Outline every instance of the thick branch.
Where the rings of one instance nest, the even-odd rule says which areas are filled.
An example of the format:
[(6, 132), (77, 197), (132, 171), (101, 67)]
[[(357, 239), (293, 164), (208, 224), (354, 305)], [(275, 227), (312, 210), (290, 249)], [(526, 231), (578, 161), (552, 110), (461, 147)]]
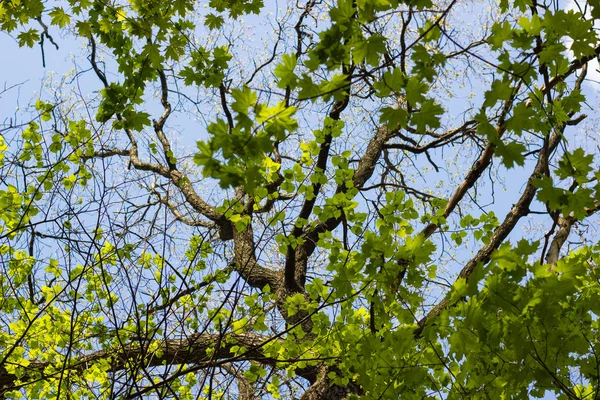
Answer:
[(282, 282), (280, 273), (271, 269), (259, 265), (256, 258), (255, 251), (254, 235), (251, 223), (241, 233), (234, 229), (233, 233), (234, 243), (234, 259), (230, 266), (239, 273), (246, 283), (252, 287), (261, 290), (268, 284), (273, 291), (277, 291)]
[[(574, 216), (570, 215), (566, 217), (559, 217), (557, 223), (559, 227), (551, 243), (545, 259), (546, 263), (553, 265), (558, 261), (561, 249), (569, 236), (572, 226), (575, 224), (576, 220)], [(597, 202), (593, 208), (586, 208), (587, 216), (591, 216), (600, 209), (600, 202)]]
[(319, 367), (317, 377), (315, 381), (306, 391), (302, 396), (300, 400), (337, 400), (346, 399), (351, 394), (362, 393), (362, 389), (358, 385), (351, 381), (345, 386), (340, 386), (336, 384), (332, 384), (331, 380), (327, 374), (331, 371), (336, 371), (335, 367), (328, 368), (323, 365)]
[(256, 398), (255, 394), (256, 392), (253, 386), (245, 376), (242, 371), (229, 364), (226, 364), (221, 367), (236, 379), (238, 383), (238, 389), (239, 395), (238, 400), (253, 400)]
[[(357, 188), (362, 188), (371, 177), (375, 169), (376, 165), (382, 154), (386, 141), (390, 138), (390, 134), (386, 126), (381, 126), (377, 131), (375, 135), (369, 143), (365, 152), (361, 158), (355, 171), (353, 177), (353, 185)], [(341, 192), (345, 187), (343, 188), (338, 188), (338, 192)]]
[(570, 233), (571, 228), (575, 221), (575, 218), (571, 216), (565, 217), (559, 217), (557, 223), (559, 228), (554, 237), (552, 241), (545, 259), (547, 264), (554, 265), (558, 261), (560, 250), (568, 237)]
[[(187, 338), (163, 340), (155, 350), (150, 350), (151, 346), (155, 348), (157, 342), (149, 341), (139, 341), (128, 343), (119, 349), (111, 350), (102, 350), (74, 359), (65, 368), (77, 372), (83, 372), (97, 362), (107, 360), (110, 366), (107, 372), (115, 372), (129, 368), (132, 364), (146, 367), (182, 364), (196, 364), (204, 368), (217, 366), (236, 361), (256, 361), (263, 364), (272, 365), (283, 362), (293, 362), (297, 360), (278, 360), (264, 356), (262, 349), (264, 345), (274, 340), (280, 340), (253, 333), (229, 334), (226, 341), (222, 335), (216, 334), (195, 334)], [(0, 386), (4, 392), (15, 390), (25, 385), (28, 380), (35, 379), (41, 374), (44, 380), (51, 377), (44, 374), (44, 369), (48, 367), (53, 363), (34, 360), (30, 360), (29, 366), (25, 368), (24, 376), (17, 377), (0, 367)], [(231, 351), (233, 346), (245, 347), (247, 351), (243, 354), (234, 357)], [(306, 370), (306, 377), (314, 379), (314, 372)], [(49, 369), (60, 371), (63, 366), (57, 366)], [(17, 386), (13, 383), (17, 380), (25, 383)], [(305, 370), (300, 370), (298, 374), (304, 374)]]

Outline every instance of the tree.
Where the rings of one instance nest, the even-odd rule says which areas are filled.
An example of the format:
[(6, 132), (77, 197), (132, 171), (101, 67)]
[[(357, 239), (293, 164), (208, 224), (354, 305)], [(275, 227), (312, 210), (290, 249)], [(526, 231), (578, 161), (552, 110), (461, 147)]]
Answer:
[(76, 68), (58, 81), (49, 80), (29, 108), (4, 121), (0, 133), (0, 398), (180, 398), (300, 398), (304, 399), (383, 398), (534, 398), (588, 399), (600, 397), (599, 333), (600, 259), (595, 213), (600, 207), (600, 190), (595, 125), (594, 63), (600, 52), (594, 21), (600, 17), (600, 4), (528, 0), (472, 3), (453, 0), (308, 0), (275, 5), (259, 0), (164, 1), (148, 0), (1, 0), (0, 27), (23, 47), (39, 46), (41, 59), (79, 47)]

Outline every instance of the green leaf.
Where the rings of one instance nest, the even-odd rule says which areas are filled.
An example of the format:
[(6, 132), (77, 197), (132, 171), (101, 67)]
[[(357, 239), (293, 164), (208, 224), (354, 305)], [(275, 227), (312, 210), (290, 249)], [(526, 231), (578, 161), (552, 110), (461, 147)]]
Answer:
[(386, 43), (386, 39), (382, 36), (378, 35), (372, 35), (366, 39), (362, 39), (354, 44), (353, 53), (353, 59), (356, 64), (361, 64), (364, 60), (368, 64), (374, 66), (378, 66), (381, 58), (387, 51), (385, 43)]
[(66, 14), (63, 8), (61, 7), (55, 7), (49, 14), (51, 18), (51, 24), (53, 25), (57, 25), (61, 28), (69, 24), (71, 19), (70, 15)]
[(28, 30), (20, 33), (17, 37), (18, 43), (20, 47), (26, 46), (29, 47), (33, 47), (38, 41), (39, 43), (40, 37), (38, 31), (34, 29), (30, 29)]
[(375, 82), (374, 86), (378, 92), (378, 96), (383, 97), (389, 96), (391, 92), (399, 92), (403, 89), (405, 82), (405, 76), (400, 68), (394, 68), (392, 71), (388, 71), (384, 73), (382, 81)]
[(506, 120), (506, 129), (513, 132), (521, 136), (523, 132), (534, 128), (537, 123), (539, 123), (539, 119), (536, 114), (532, 107), (527, 107), (523, 101), (513, 108), (513, 115)]
[(521, 16), (518, 21), (518, 24), (527, 32), (532, 35), (539, 35), (542, 29), (542, 21), (538, 15), (534, 14), (529, 18), (525, 16)]
[(124, 123), (124, 128), (131, 129), (140, 132), (146, 127), (150, 125), (150, 114), (143, 112), (136, 112), (129, 108), (124, 111), (123, 116), (125, 120)]
[(238, 113), (246, 115), (248, 112), (249, 108), (253, 108), (255, 105), (257, 100), (257, 96), (255, 92), (250, 89), (246, 86), (241, 89), (233, 89), (231, 92), (232, 97), (236, 100), (231, 104), (231, 109)]
[(415, 106), (419, 103), (425, 100), (425, 95), (430, 87), (427, 84), (422, 82), (419, 78), (414, 76), (408, 79), (405, 89), (405, 97), (410, 106)]
[(498, 22), (492, 26), (492, 34), (488, 38), (488, 42), (491, 44), (492, 50), (497, 50), (501, 48), (506, 41), (511, 39), (513, 34), (513, 30), (508, 21), (503, 21), (502, 23)]
[(571, 152), (565, 152), (558, 164), (558, 168), (554, 171), (560, 179), (566, 179), (570, 177), (575, 178), (578, 183), (584, 183), (589, 181), (588, 174), (593, 171), (593, 165), (592, 165), (594, 156), (591, 154), (585, 154), (584, 149), (578, 148)]
[(337, 0), (337, 7), (332, 8), (329, 13), (330, 13), (331, 20), (336, 22), (339, 24), (343, 25), (352, 19), (354, 14), (356, 10), (353, 6), (353, 1), (349, 0)]
[(282, 88), (291, 87), (291, 88), (295, 87), (297, 82), (298, 78), (294, 73), (297, 62), (295, 55), (284, 54), (282, 57), (282, 62), (276, 66), (274, 71), (275, 75), (278, 79), (278, 87)]
[(402, 108), (398, 108), (384, 107), (381, 111), (380, 119), (380, 123), (387, 124), (388, 129), (393, 130), (399, 128), (403, 128), (408, 124), (409, 115), (407, 111)]
[(312, 78), (307, 74), (303, 74), (303, 75), (299, 82), (298, 81), (298, 86), (300, 89), (298, 96), (301, 100), (309, 99), (313, 102), (317, 101), (318, 97), (321, 92), (318, 85), (314, 84)]
[(516, 142), (510, 142), (506, 143), (499, 141), (496, 146), (495, 151), (496, 155), (502, 158), (502, 163), (508, 168), (513, 168), (515, 164), (523, 167), (525, 158), (524, 153), (526, 152), (526, 148), (523, 144)]
[(572, 194), (568, 196), (568, 208), (563, 208), (563, 214), (569, 214), (572, 212), (573, 216), (578, 220), (583, 220), (587, 215), (587, 209), (593, 209), (595, 205), (595, 200), (593, 196), (593, 190), (586, 188), (580, 188)]
[(557, 60), (560, 60), (564, 51), (567, 50), (563, 44), (558, 43), (556, 44), (550, 44), (545, 46), (538, 56), (539, 56), (540, 63), (545, 64), (551, 64)]
[(510, 81), (505, 81), (495, 80), (492, 84), (491, 90), (485, 92), (485, 102), (483, 103), (483, 107), (491, 107), (495, 105), (498, 100), (509, 100), (513, 91)]
[(214, 30), (221, 28), (221, 27), (224, 23), (224, 18), (221, 16), (210, 13), (205, 16), (205, 24), (209, 29)]
[(319, 86), (321, 93), (322, 98), (327, 102), (332, 97), (337, 101), (343, 99), (346, 94), (345, 90), (349, 84), (347, 75), (341, 74), (336, 74), (330, 80), (326, 80), (322, 82)]
[(429, 127), (433, 129), (440, 127), (440, 122), (439, 115), (442, 115), (444, 111), (442, 107), (433, 100), (431, 99), (427, 99), (422, 102), (419, 112), (413, 113), (411, 116), (411, 124), (414, 125), (419, 132), (425, 132), (426, 128)]

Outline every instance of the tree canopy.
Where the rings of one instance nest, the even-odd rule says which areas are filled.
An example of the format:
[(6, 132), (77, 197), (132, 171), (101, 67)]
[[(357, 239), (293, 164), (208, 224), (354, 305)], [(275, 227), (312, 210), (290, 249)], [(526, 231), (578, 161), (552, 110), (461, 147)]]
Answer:
[[(600, 47), (595, 22), (600, 18), (599, 0), (564, 2), (556, 0), (302, 0), (282, 2), (255, 0), (0, 0), (0, 30), (16, 44), (2, 62), (17, 64), (30, 46), (49, 71), (48, 55), (71, 59), (74, 68), (47, 75), (39, 93), (20, 93), (30, 104), (14, 112), (3, 109), (0, 128), (0, 398), (85, 399), (425, 399), (600, 398), (600, 251), (597, 212), (600, 208), (596, 80)], [(3, 101), (16, 99), (19, 83), (4, 75)]]

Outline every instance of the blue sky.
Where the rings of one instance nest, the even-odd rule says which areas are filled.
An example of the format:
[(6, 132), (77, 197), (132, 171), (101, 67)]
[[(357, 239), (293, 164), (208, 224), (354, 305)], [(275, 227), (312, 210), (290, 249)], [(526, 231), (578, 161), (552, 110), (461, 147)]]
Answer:
[[(0, 97), (0, 109), (2, 113), (0, 123), (7, 124), (11, 117), (16, 124), (15, 110), (18, 105), (23, 111), (39, 93), (44, 89), (42, 81), (56, 71), (52, 79), (59, 81), (62, 77), (74, 68), (74, 60), (84, 68), (87, 64), (87, 60), (78, 57), (83, 54), (81, 41), (58, 37), (54, 39), (61, 47), (57, 51), (51, 43), (45, 40), (45, 59), (46, 67), (42, 67), (42, 57), (39, 45), (31, 49), (18, 47), (16, 40), (4, 33), (0, 33), (0, 47), (6, 55), (5, 59), (12, 61), (0, 63), (0, 85), (7, 87), (17, 84), (21, 84)], [(496, 191), (496, 203), (493, 208), (499, 218), (503, 217), (515, 200), (515, 190), (522, 187), (527, 177), (519, 170), (504, 171), (503, 173), (508, 183), (509, 191), (504, 193), (501, 189)], [(600, 73), (594, 70), (597, 68), (597, 62), (595, 68), (591, 68), (590, 74), (592, 79), (600, 80)], [(101, 87), (98, 81), (88, 81), (93, 91)], [(515, 233), (520, 236), (519, 227)], [(591, 85), (588, 89), (591, 95)], [(182, 130), (187, 127), (183, 124)], [(524, 227), (522, 222), (520, 227)]]

